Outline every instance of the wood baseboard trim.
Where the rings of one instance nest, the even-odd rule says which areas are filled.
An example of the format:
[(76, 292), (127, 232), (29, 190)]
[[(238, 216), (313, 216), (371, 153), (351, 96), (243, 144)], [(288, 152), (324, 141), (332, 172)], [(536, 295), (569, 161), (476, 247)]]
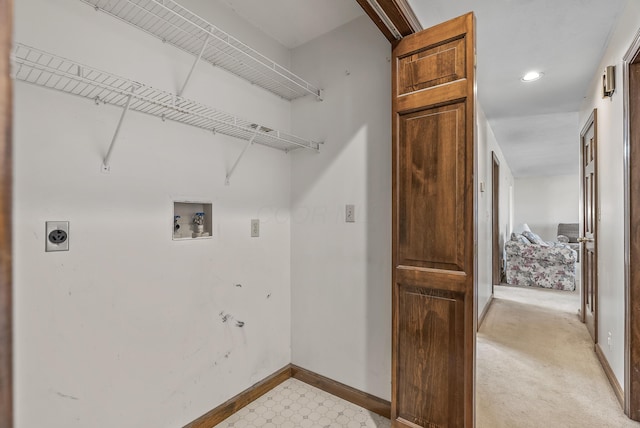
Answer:
[(301, 381), (389, 419), (392, 410), (390, 402), (351, 387), (295, 365), (289, 363), (288, 365), (213, 409), (185, 426), (183, 428), (211, 428), (260, 397), (291, 377)]
[(292, 377), (317, 388), (357, 405), (386, 418), (390, 418), (391, 412), (391, 403), (385, 400), (354, 388), (308, 370), (302, 368), (292, 364), (291, 369)]
[(624, 396), (623, 391), (616, 377), (605, 356), (599, 344), (595, 344), (595, 352), (598, 359), (611, 385), (615, 395), (619, 402), (622, 408), (624, 409)]
[(289, 364), (273, 374), (262, 380), (203, 415), (185, 426), (184, 428), (210, 428), (218, 424), (233, 414), (257, 399), (277, 386), (291, 377), (291, 365)]
[(480, 315), (478, 322), (478, 326), (477, 328), (479, 332), (479, 330), (486, 317), (493, 302), (494, 296), (493, 292), (490, 296), (488, 301), (485, 307)]

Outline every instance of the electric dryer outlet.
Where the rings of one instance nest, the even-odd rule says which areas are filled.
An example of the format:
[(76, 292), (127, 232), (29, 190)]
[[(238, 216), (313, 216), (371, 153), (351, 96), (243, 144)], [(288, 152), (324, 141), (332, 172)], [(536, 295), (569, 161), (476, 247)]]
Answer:
[(45, 236), (45, 252), (65, 251), (69, 250), (69, 221), (46, 221)]

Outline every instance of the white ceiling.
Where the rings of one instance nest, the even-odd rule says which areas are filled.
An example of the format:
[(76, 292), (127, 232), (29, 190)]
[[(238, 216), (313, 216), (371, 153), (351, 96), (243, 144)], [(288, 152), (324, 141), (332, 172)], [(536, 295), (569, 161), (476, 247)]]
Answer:
[[(424, 28), (473, 10), (477, 18), (477, 47), (478, 63), (477, 76), (478, 98), (515, 177), (577, 173), (579, 168), (579, 134), (578, 111), (586, 93), (592, 90), (591, 83), (618, 15), (628, 0), (408, 0)], [(524, 84), (520, 79), (529, 70), (537, 70), (546, 73), (541, 80)]]
[[(477, 18), (478, 98), (499, 143), (515, 176), (550, 175), (578, 173), (578, 143), (580, 126), (577, 112), (595, 74), (613, 26), (621, 10), (628, 0), (408, 0), (420, 21), (425, 28), (474, 10)], [(334, 29), (363, 14), (355, 0), (221, 0), (242, 17), (289, 48), (293, 48)], [(519, 80), (524, 73), (534, 69), (546, 73), (540, 81), (525, 84)]]
[(353, 0), (223, 0), (221, 1), (232, 9), (243, 18), (288, 48), (294, 48), (322, 35), (364, 14), (362, 8)]

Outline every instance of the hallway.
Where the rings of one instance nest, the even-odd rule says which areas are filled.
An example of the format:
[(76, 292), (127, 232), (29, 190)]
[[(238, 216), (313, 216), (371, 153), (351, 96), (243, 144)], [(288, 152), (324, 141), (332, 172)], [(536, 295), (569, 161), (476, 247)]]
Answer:
[(576, 315), (580, 300), (579, 293), (542, 289), (534, 289), (499, 285), (495, 290), (494, 301), (477, 336), (477, 424), (478, 428), (499, 427), (640, 427), (640, 423), (636, 423), (626, 418), (598, 361), (588, 332)]

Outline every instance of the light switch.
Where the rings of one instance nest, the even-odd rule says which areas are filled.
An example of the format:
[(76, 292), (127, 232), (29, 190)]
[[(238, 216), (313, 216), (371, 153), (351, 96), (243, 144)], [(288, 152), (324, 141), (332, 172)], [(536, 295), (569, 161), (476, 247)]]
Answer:
[(349, 204), (347, 206), (346, 204), (345, 221), (348, 222), (355, 222), (355, 205)]

